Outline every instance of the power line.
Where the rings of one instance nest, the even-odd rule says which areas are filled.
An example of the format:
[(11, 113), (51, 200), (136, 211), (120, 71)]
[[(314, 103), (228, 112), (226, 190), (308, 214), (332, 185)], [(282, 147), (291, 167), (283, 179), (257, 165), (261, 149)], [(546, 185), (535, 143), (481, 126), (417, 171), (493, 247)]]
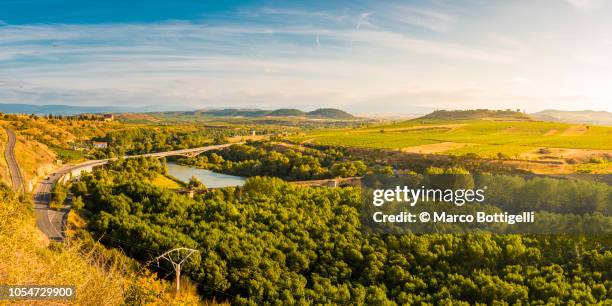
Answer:
[(176, 292), (178, 295), (180, 288), (180, 281), (181, 269), (183, 264), (189, 257), (195, 253), (199, 252), (198, 250), (182, 247), (178, 247), (180, 248), (175, 248), (168, 251), (155, 258), (159, 267), (159, 260), (163, 259), (171, 263), (175, 271), (176, 279)]

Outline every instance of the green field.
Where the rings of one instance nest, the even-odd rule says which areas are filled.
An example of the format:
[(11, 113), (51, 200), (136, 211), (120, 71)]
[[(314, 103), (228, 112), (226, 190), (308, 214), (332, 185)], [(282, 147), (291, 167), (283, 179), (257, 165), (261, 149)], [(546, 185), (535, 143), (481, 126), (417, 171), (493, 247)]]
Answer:
[(395, 124), (383, 125), (357, 129), (319, 130), (291, 139), (295, 141), (334, 146), (379, 148), (386, 149), (403, 149), (411, 147), (445, 142), (465, 144), (470, 144), (464, 147), (442, 150), (435, 153), (455, 154), (459, 155), (473, 153), (483, 156), (491, 156), (501, 152), (510, 156), (515, 156), (542, 147), (579, 149), (612, 150), (612, 127), (579, 125), (549, 122), (527, 121), (506, 121), (468, 120), (464, 121), (422, 120), (417, 119)]
[(152, 180), (152, 184), (159, 187), (164, 187), (170, 189), (179, 189), (183, 187), (184, 186), (175, 180), (167, 176), (159, 174)]

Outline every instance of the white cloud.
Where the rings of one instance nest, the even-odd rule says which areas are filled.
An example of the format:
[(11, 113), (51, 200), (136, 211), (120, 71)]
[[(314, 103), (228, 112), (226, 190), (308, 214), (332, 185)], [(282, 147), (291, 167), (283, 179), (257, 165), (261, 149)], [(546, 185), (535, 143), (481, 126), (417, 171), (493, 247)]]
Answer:
[[(132, 105), (175, 104), (202, 106), (317, 107), (336, 106), (374, 110), (387, 101), (390, 108), (402, 109), (402, 105), (437, 105), (441, 107), (475, 107), (528, 108), (556, 98), (570, 104), (570, 97), (581, 97), (580, 105), (610, 105), (609, 84), (612, 80), (609, 69), (598, 69), (595, 65), (608, 68), (612, 62), (605, 59), (610, 47), (589, 42), (590, 36), (567, 30), (560, 36), (544, 41), (537, 27), (525, 21), (516, 26), (514, 18), (508, 31), (502, 27), (484, 26), (476, 22), (467, 28), (458, 14), (436, 8), (403, 6), (403, 15), (378, 5), (375, 11), (361, 7), (340, 13), (281, 9), (248, 10), (245, 22), (212, 22), (208, 23), (170, 22), (151, 24), (110, 24), (68, 25), (63, 24), (5, 25), (0, 28), (0, 101), (50, 103), (126, 104)], [(258, 22), (272, 18), (274, 22)], [(580, 46), (568, 48), (568, 43)]]
[(361, 25), (371, 26), (371, 24), (368, 19), (374, 12), (366, 12), (359, 14), (357, 21), (357, 23), (355, 27), (357, 29), (359, 29), (363, 26)]
[(4, 44), (2, 55), (5, 59), (10, 56), (30, 56), (39, 57), (78, 54), (88, 57), (103, 57), (110, 54), (120, 56), (144, 56), (158, 55), (182, 57), (192, 55), (228, 54), (250, 51), (271, 55), (303, 55), (308, 53), (299, 37), (325, 38), (338, 50), (345, 47), (348, 42), (359, 42), (365, 48), (372, 47), (405, 52), (413, 52), (455, 59), (493, 61), (505, 60), (503, 55), (467, 45), (416, 38), (394, 32), (377, 29), (334, 29), (297, 26), (283, 27), (257, 26), (206, 26), (189, 23), (166, 23), (153, 25), (117, 24), (113, 25), (70, 25), (8, 26), (0, 29), (0, 44)]

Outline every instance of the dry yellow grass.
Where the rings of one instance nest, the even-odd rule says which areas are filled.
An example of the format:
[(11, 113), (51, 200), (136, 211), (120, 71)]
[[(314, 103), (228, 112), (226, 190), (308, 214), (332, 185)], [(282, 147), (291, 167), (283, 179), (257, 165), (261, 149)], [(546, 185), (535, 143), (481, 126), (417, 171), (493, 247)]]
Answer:
[(266, 139), (269, 136), (261, 135), (250, 135), (246, 136), (237, 136), (229, 137), (227, 140), (230, 142), (242, 142), (250, 140), (254, 141), (258, 141)]
[(592, 158), (596, 158), (609, 159), (612, 155), (612, 150), (604, 150), (582, 149), (554, 148), (549, 148), (541, 147), (522, 153), (519, 157), (523, 159), (540, 160), (567, 160), (572, 159), (578, 162), (588, 162)]
[(577, 136), (584, 135), (587, 131), (588, 130), (587, 126), (581, 125), (574, 125), (569, 127), (560, 134), (562, 136)]
[(444, 129), (448, 131), (453, 131), (460, 128), (464, 126), (466, 126), (466, 124), (462, 124), (458, 123), (460, 124), (450, 124), (428, 125), (418, 125), (406, 127), (396, 128), (391, 128), (385, 129), (385, 132), (393, 132), (414, 131), (423, 130), (440, 129)]
[(0, 126), (0, 155), (1, 153), (0, 162), (0, 183), (4, 183), (8, 185), (12, 184), (11, 183), (11, 180), (10, 175), (5, 156), (4, 157), (6, 142), (7, 144), (7, 136), (5, 131), (3, 127)]
[(31, 212), (26, 207), (32, 203), (23, 203), (8, 195), (8, 187), (0, 190), (2, 202), (0, 208), (0, 262), (0, 284), (7, 284), (76, 285), (76, 299), (68, 304), (83, 305), (118, 305), (123, 301), (124, 281), (117, 266), (111, 263), (102, 265), (101, 258), (94, 253), (85, 254), (75, 245), (70, 246), (62, 245), (49, 248), (45, 242), (46, 238), (36, 229)]
[(100, 246), (87, 248), (77, 240), (71, 240), (62, 244), (55, 243), (50, 245), (46, 238), (36, 229), (33, 215), (27, 207), (33, 203), (24, 203), (15, 197), (6, 185), (0, 187), (0, 241), (0, 284), (9, 285), (74, 285), (76, 289), (75, 299), (55, 302), (15, 301), (14, 305), (183, 305), (199, 305), (200, 301), (193, 287), (176, 296), (172, 290), (172, 284), (158, 279), (155, 275), (145, 269), (138, 273), (130, 268), (123, 256), (103, 250)]
[(23, 177), (26, 190), (31, 191), (33, 187), (38, 181), (42, 177), (50, 173), (56, 165), (55, 163), (56, 157), (54, 153), (45, 146), (45, 145), (35, 141), (24, 140), (23, 137), (18, 135), (15, 147), (15, 156), (22, 172)]
[(93, 121), (89, 120), (68, 120), (50, 119), (39, 117), (34, 118), (29, 116), (19, 115), (11, 115), (0, 121), (0, 124), (9, 125), (13, 127), (17, 134), (28, 140), (35, 140), (42, 143), (66, 148), (70, 147), (70, 144), (81, 140), (87, 140), (93, 137), (102, 137), (109, 131), (125, 128), (125, 126), (118, 122)]
[(444, 142), (440, 142), (442, 143), (428, 144), (408, 147), (401, 150), (402, 152), (415, 153), (429, 154), (442, 153), (451, 150), (459, 149), (467, 146), (474, 145), (472, 144), (466, 143)]
[[(48, 175), (56, 166), (57, 157), (55, 152), (48, 146), (67, 149), (71, 149), (73, 144), (96, 137), (104, 136), (108, 131), (126, 128), (121, 123), (100, 121), (82, 120), (67, 120), (51, 119), (21, 115), (4, 115), (0, 121), (0, 126), (9, 126), (16, 131), (17, 139), (15, 154), (23, 174), (26, 190), (31, 191), (41, 177)], [(6, 178), (5, 171), (7, 174), (6, 163), (3, 159), (0, 163), (0, 181), (10, 182), (10, 176)], [(2, 144), (6, 142), (3, 138), (7, 138), (3, 130), (0, 140), (0, 149), (4, 149)]]
[(542, 135), (547, 136), (551, 136), (556, 134), (557, 132), (557, 130), (555, 129), (551, 129), (549, 130), (545, 133)]

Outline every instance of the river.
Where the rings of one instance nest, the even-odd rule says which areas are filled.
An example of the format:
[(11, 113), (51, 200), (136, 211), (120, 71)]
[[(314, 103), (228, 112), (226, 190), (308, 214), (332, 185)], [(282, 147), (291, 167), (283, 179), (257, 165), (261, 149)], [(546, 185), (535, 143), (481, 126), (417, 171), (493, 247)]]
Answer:
[(185, 166), (170, 162), (167, 163), (168, 174), (184, 182), (188, 182), (191, 177), (194, 176), (202, 182), (206, 187), (215, 188), (233, 186), (242, 186), (245, 182), (246, 178), (242, 177), (218, 173), (203, 169), (199, 169), (194, 167)]

